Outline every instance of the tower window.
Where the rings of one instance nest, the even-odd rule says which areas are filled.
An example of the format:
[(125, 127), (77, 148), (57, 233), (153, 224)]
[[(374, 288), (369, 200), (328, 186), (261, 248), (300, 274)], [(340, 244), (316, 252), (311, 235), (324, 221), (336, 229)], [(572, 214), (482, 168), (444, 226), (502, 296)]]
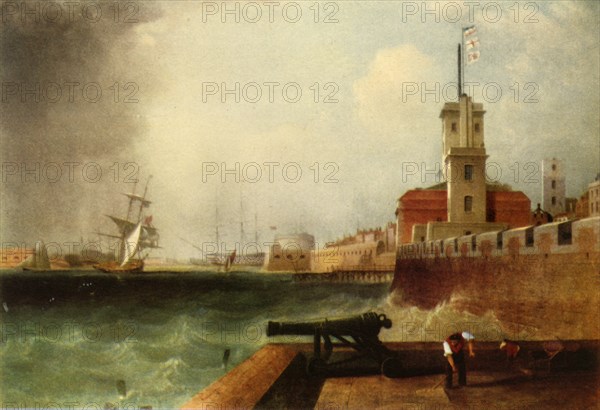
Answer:
[(552, 180), (551, 185), (552, 189), (555, 189), (556, 187), (556, 181), (554, 180)]
[(451, 130), (452, 132), (456, 132), (457, 130), (457, 126), (456, 122), (452, 122), (451, 126)]
[(474, 180), (473, 179), (473, 172), (474, 168), (473, 165), (471, 165), (467, 164), (466, 166), (465, 164), (465, 171), (464, 176), (465, 174), (465, 180), (470, 181)]
[(552, 170), (555, 171), (556, 169), (556, 164), (552, 164)]
[(551, 201), (552, 205), (556, 205), (556, 198), (554, 195), (551, 199)]
[(464, 199), (464, 211), (467, 212), (472, 212), (472, 208), (473, 198), (472, 196), (465, 196)]
[(478, 123), (476, 123), (474, 127), (475, 131), (475, 132), (479, 133), (480, 131), (480, 124)]

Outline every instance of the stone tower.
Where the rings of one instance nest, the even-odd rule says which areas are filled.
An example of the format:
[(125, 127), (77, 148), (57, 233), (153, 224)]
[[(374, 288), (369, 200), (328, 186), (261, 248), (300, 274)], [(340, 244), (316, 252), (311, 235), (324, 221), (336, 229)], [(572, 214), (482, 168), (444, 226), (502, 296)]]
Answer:
[(445, 104), (440, 114), (442, 121), (443, 155), (443, 161), (447, 186), (448, 222), (460, 224), (486, 223), (486, 184), (485, 171), (487, 155), (484, 146), (484, 116), (483, 103), (473, 103), (471, 97), (463, 94), (458, 102), (449, 102)]
[(553, 158), (551, 159), (544, 159), (542, 162), (542, 173), (543, 177), (542, 186), (542, 206), (544, 210), (548, 212), (553, 216), (565, 212), (565, 192), (566, 188), (565, 183), (565, 178), (563, 162), (560, 160)]
[[(440, 114), (442, 122), (442, 158), (446, 183), (446, 198), (447, 220), (431, 220), (426, 223), (413, 223), (411, 237), (413, 242), (453, 238), (466, 235), (495, 231), (501, 231), (508, 228), (508, 223), (496, 222), (492, 216), (488, 222), (487, 210), (486, 162), (487, 158), (484, 142), (484, 116), (485, 112), (481, 103), (473, 103), (472, 98), (463, 93), (458, 102), (446, 102)], [(403, 210), (399, 204), (398, 213), (398, 228), (403, 224)], [(530, 213), (528, 202), (526, 212), (526, 218), (529, 223)]]

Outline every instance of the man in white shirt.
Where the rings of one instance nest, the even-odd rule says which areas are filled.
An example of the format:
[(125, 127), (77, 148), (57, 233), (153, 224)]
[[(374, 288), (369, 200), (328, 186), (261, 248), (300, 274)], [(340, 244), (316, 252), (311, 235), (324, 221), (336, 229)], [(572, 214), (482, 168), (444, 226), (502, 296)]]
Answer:
[(446, 388), (452, 388), (453, 378), (453, 373), (458, 372), (458, 380), (459, 386), (466, 386), (466, 363), (464, 351), (465, 344), (466, 346), (467, 344), (470, 357), (474, 357), (473, 344), (474, 336), (468, 332), (466, 332), (452, 334), (443, 342), (444, 354), (448, 362), (446, 369)]

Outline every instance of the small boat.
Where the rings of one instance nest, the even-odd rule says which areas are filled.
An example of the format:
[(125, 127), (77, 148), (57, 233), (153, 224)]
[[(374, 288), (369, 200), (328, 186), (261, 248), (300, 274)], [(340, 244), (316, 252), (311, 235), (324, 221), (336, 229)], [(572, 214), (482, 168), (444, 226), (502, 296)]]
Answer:
[(34, 253), (27, 258), (19, 265), (23, 270), (32, 271), (46, 271), (51, 270), (50, 260), (48, 256), (47, 249), (43, 241), (38, 241), (35, 246)]

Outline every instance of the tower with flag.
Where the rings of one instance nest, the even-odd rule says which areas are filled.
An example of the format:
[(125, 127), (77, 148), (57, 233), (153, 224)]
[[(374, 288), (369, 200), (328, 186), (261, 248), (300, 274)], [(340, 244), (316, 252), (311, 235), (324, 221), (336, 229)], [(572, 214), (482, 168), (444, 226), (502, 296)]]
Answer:
[(462, 53), (464, 47), (467, 63), (472, 64), (479, 59), (479, 41), (476, 36), (477, 32), (474, 26), (462, 28), (462, 41), (458, 45), (458, 102), (446, 102), (440, 114), (442, 122), (442, 138), (443, 144), (442, 159), (447, 195), (447, 221), (431, 221), (424, 225), (413, 224), (413, 234), (419, 230), (423, 233), (421, 237), (428, 241), (439, 240), (486, 232), (503, 230), (507, 227), (502, 223), (488, 222), (487, 213), (487, 190), (485, 173), (487, 156), (484, 141), (484, 117), (485, 111), (482, 103), (474, 103), (472, 97), (463, 92), (465, 59)]

